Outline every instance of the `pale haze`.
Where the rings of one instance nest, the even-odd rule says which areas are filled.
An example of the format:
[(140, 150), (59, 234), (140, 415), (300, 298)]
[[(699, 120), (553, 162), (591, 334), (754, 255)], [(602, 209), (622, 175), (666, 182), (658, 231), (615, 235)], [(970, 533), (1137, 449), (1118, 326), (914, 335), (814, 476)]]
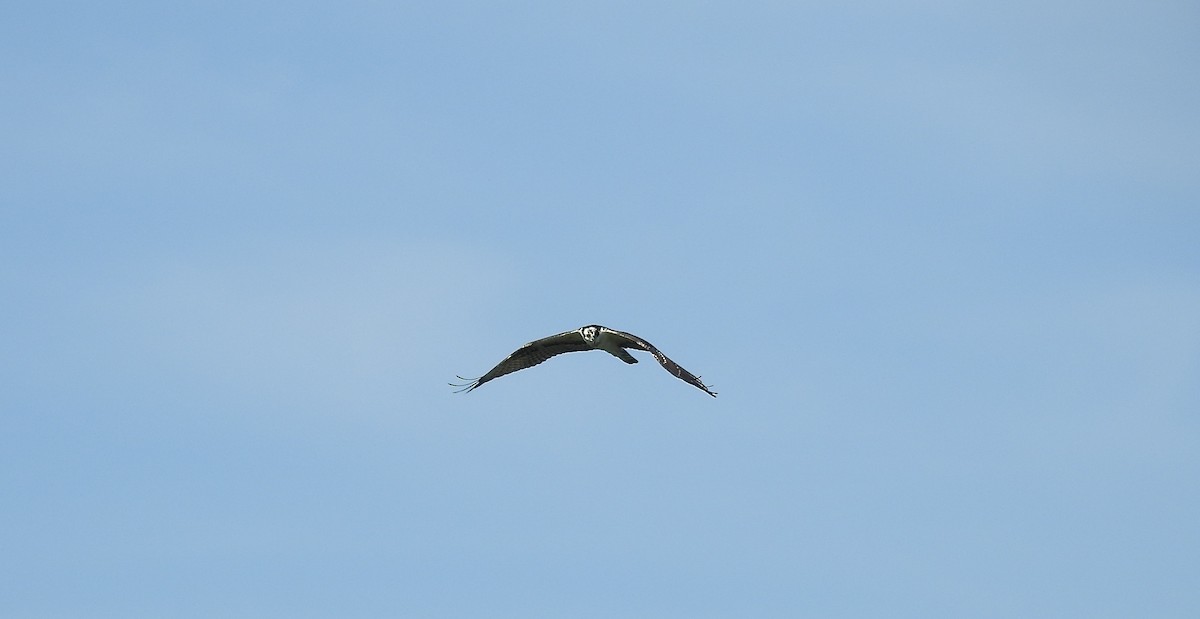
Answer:
[[(1200, 616), (1200, 15), (1195, 2), (819, 2), (350, 2), (24, 2), (6, 9), (0, 33), (0, 616), (11, 618), (579, 617), (678, 618), (814, 617), (1183, 618)], [(630, 366), (602, 352), (566, 354), (459, 395), (446, 383), (480, 376), (524, 342), (593, 323), (639, 334), (720, 392), (715, 399), (668, 374), (645, 352)]]

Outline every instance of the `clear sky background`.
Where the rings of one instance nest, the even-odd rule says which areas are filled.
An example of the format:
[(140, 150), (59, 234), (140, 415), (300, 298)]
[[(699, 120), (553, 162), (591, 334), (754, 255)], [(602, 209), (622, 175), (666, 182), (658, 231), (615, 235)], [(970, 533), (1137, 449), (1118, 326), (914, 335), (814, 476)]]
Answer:
[[(1200, 617), (1200, 10), (1194, 2), (932, 2), (637, 2), (585, 3), (25, 2), (6, 8), (0, 30), (0, 614), (5, 617)], [(525, 341), (595, 322), (642, 335), (721, 392), (716, 400), (667, 374), (646, 355), (633, 367), (600, 353), (569, 355), (456, 396), (447, 381), (481, 374)]]

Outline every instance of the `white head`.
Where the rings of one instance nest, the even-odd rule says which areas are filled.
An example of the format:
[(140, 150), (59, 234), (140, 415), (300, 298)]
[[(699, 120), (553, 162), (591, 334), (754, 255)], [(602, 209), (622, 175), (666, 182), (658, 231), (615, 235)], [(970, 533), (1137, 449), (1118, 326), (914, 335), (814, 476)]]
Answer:
[(582, 328), (580, 331), (586, 343), (590, 345), (594, 345), (601, 329), (600, 325), (590, 325)]

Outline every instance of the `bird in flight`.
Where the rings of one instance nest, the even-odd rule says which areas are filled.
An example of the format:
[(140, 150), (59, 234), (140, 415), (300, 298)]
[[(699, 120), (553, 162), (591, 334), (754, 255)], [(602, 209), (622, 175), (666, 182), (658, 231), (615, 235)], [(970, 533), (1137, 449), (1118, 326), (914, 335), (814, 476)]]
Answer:
[(717, 393), (713, 391), (696, 376), (681, 367), (648, 342), (637, 336), (598, 325), (590, 325), (536, 340), (526, 344), (508, 356), (483, 376), (473, 379), (457, 377), (467, 382), (450, 385), (463, 388), (456, 392), (469, 392), (491, 380), (541, 363), (559, 354), (597, 349), (610, 353), (628, 364), (639, 362), (625, 349), (634, 349), (651, 353), (662, 366), (673, 375), (715, 397)]

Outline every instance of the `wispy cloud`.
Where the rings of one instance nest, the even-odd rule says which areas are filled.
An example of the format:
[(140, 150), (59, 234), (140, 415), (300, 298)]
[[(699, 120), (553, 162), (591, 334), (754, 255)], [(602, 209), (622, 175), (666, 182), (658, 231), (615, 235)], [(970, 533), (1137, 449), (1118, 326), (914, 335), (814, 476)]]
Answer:
[(450, 352), (463, 342), (513, 276), (500, 257), (457, 245), (425, 242), (397, 244), (349, 239), (330, 244), (295, 240), (163, 265), (154, 276), (116, 304), (136, 338), (135, 349), (181, 374), (175, 378), (196, 389), (225, 389), (286, 404), (362, 405), (412, 397), (412, 390), (428, 390), (448, 378)]

